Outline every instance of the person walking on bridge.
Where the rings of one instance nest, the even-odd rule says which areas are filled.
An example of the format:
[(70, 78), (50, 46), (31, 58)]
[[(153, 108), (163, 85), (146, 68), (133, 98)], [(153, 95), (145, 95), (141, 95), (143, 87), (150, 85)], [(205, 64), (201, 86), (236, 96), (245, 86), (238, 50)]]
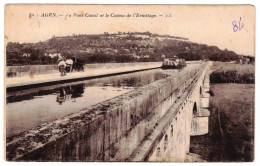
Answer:
[(59, 58), (58, 60), (58, 64), (59, 70), (61, 74), (61, 76), (65, 76), (66, 74), (65, 68), (66, 66), (65, 60), (63, 58)]
[(66, 66), (70, 67), (69, 68), (69, 72), (72, 72), (73, 67), (72, 69), (73, 65), (73, 60), (72, 59), (68, 59), (64, 62), (66, 62)]

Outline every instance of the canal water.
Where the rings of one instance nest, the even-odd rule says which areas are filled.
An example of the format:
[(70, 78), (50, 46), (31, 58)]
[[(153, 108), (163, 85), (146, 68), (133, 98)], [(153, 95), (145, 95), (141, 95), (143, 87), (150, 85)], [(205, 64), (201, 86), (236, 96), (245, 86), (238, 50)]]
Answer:
[(18, 92), (7, 94), (6, 117), (6, 133), (8, 137), (15, 135), (49, 121), (53, 121), (75, 112), (101, 102), (115, 97), (128, 92), (142, 86), (167, 77), (178, 71), (156, 69), (152, 70), (122, 75), (84, 81), (67, 84), (58, 85), (28, 90), (22, 92)]
[[(44, 123), (53, 121), (101, 102), (115, 97), (124, 94), (137, 88), (151, 83), (178, 73), (181, 70), (169, 70), (156, 69), (133, 73), (96, 79), (51, 86), (31, 89), (24, 91), (7, 93), (6, 116), (6, 136), (9, 137), (35, 127)], [(183, 71), (200, 64), (188, 64)]]

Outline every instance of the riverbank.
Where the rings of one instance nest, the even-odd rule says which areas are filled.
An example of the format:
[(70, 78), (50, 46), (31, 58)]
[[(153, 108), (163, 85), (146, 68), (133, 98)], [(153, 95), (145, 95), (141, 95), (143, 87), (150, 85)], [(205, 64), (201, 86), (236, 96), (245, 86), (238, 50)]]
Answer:
[[(254, 107), (255, 103), (254, 99), (255, 85), (248, 82), (244, 82), (248, 84), (226, 83), (213, 84), (211, 81), (210, 89), (215, 95), (210, 97), (210, 102), (209, 133), (202, 136), (197, 136), (191, 137), (191, 143), (190, 152), (200, 155), (202, 159), (211, 162), (250, 162), (254, 160)], [(247, 65), (243, 65), (233, 64), (231, 65), (223, 63), (215, 63), (212, 68), (215, 73), (219, 73), (225, 80), (232, 78), (222, 74), (228, 71), (235, 71), (241, 75), (244, 73), (249, 74), (254, 74), (254, 67)]]
[(232, 83), (253, 84), (255, 81), (255, 67), (251, 64), (243, 64), (245, 65), (238, 64), (234, 64), (226, 62), (214, 62), (212, 68), (213, 72), (211, 73), (210, 80), (211, 83)]
[(201, 155), (203, 159), (212, 162), (226, 161), (228, 162), (235, 161), (244, 162), (253, 161), (254, 149), (254, 84), (212, 84), (211, 89), (214, 93), (216, 95), (210, 98), (210, 109), (211, 115), (209, 119), (209, 133), (203, 136), (191, 137), (191, 152)]

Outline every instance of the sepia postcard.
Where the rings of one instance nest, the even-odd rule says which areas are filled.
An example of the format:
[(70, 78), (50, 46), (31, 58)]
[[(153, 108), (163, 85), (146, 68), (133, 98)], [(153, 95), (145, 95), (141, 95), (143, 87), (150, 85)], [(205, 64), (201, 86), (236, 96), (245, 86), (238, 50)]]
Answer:
[(4, 20), (5, 76), (4, 149), (6, 161), (42, 161), (55, 162), (59, 161), (80, 162), (229, 162), (253, 162), (255, 158), (255, 43), (255, 7), (251, 5), (116, 5), (6, 4)]

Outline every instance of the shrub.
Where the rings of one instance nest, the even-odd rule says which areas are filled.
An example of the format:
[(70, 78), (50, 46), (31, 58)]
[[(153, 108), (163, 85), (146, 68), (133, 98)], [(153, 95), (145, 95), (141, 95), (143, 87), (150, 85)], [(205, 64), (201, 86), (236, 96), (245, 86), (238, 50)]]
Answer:
[(210, 78), (210, 82), (213, 83), (236, 83), (251, 84), (255, 82), (255, 77), (254, 73), (242, 72), (238, 72), (238, 71), (234, 69), (235, 70), (230, 70), (226, 71), (222, 70), (221, 71), (217, 70), (211, 73)]

